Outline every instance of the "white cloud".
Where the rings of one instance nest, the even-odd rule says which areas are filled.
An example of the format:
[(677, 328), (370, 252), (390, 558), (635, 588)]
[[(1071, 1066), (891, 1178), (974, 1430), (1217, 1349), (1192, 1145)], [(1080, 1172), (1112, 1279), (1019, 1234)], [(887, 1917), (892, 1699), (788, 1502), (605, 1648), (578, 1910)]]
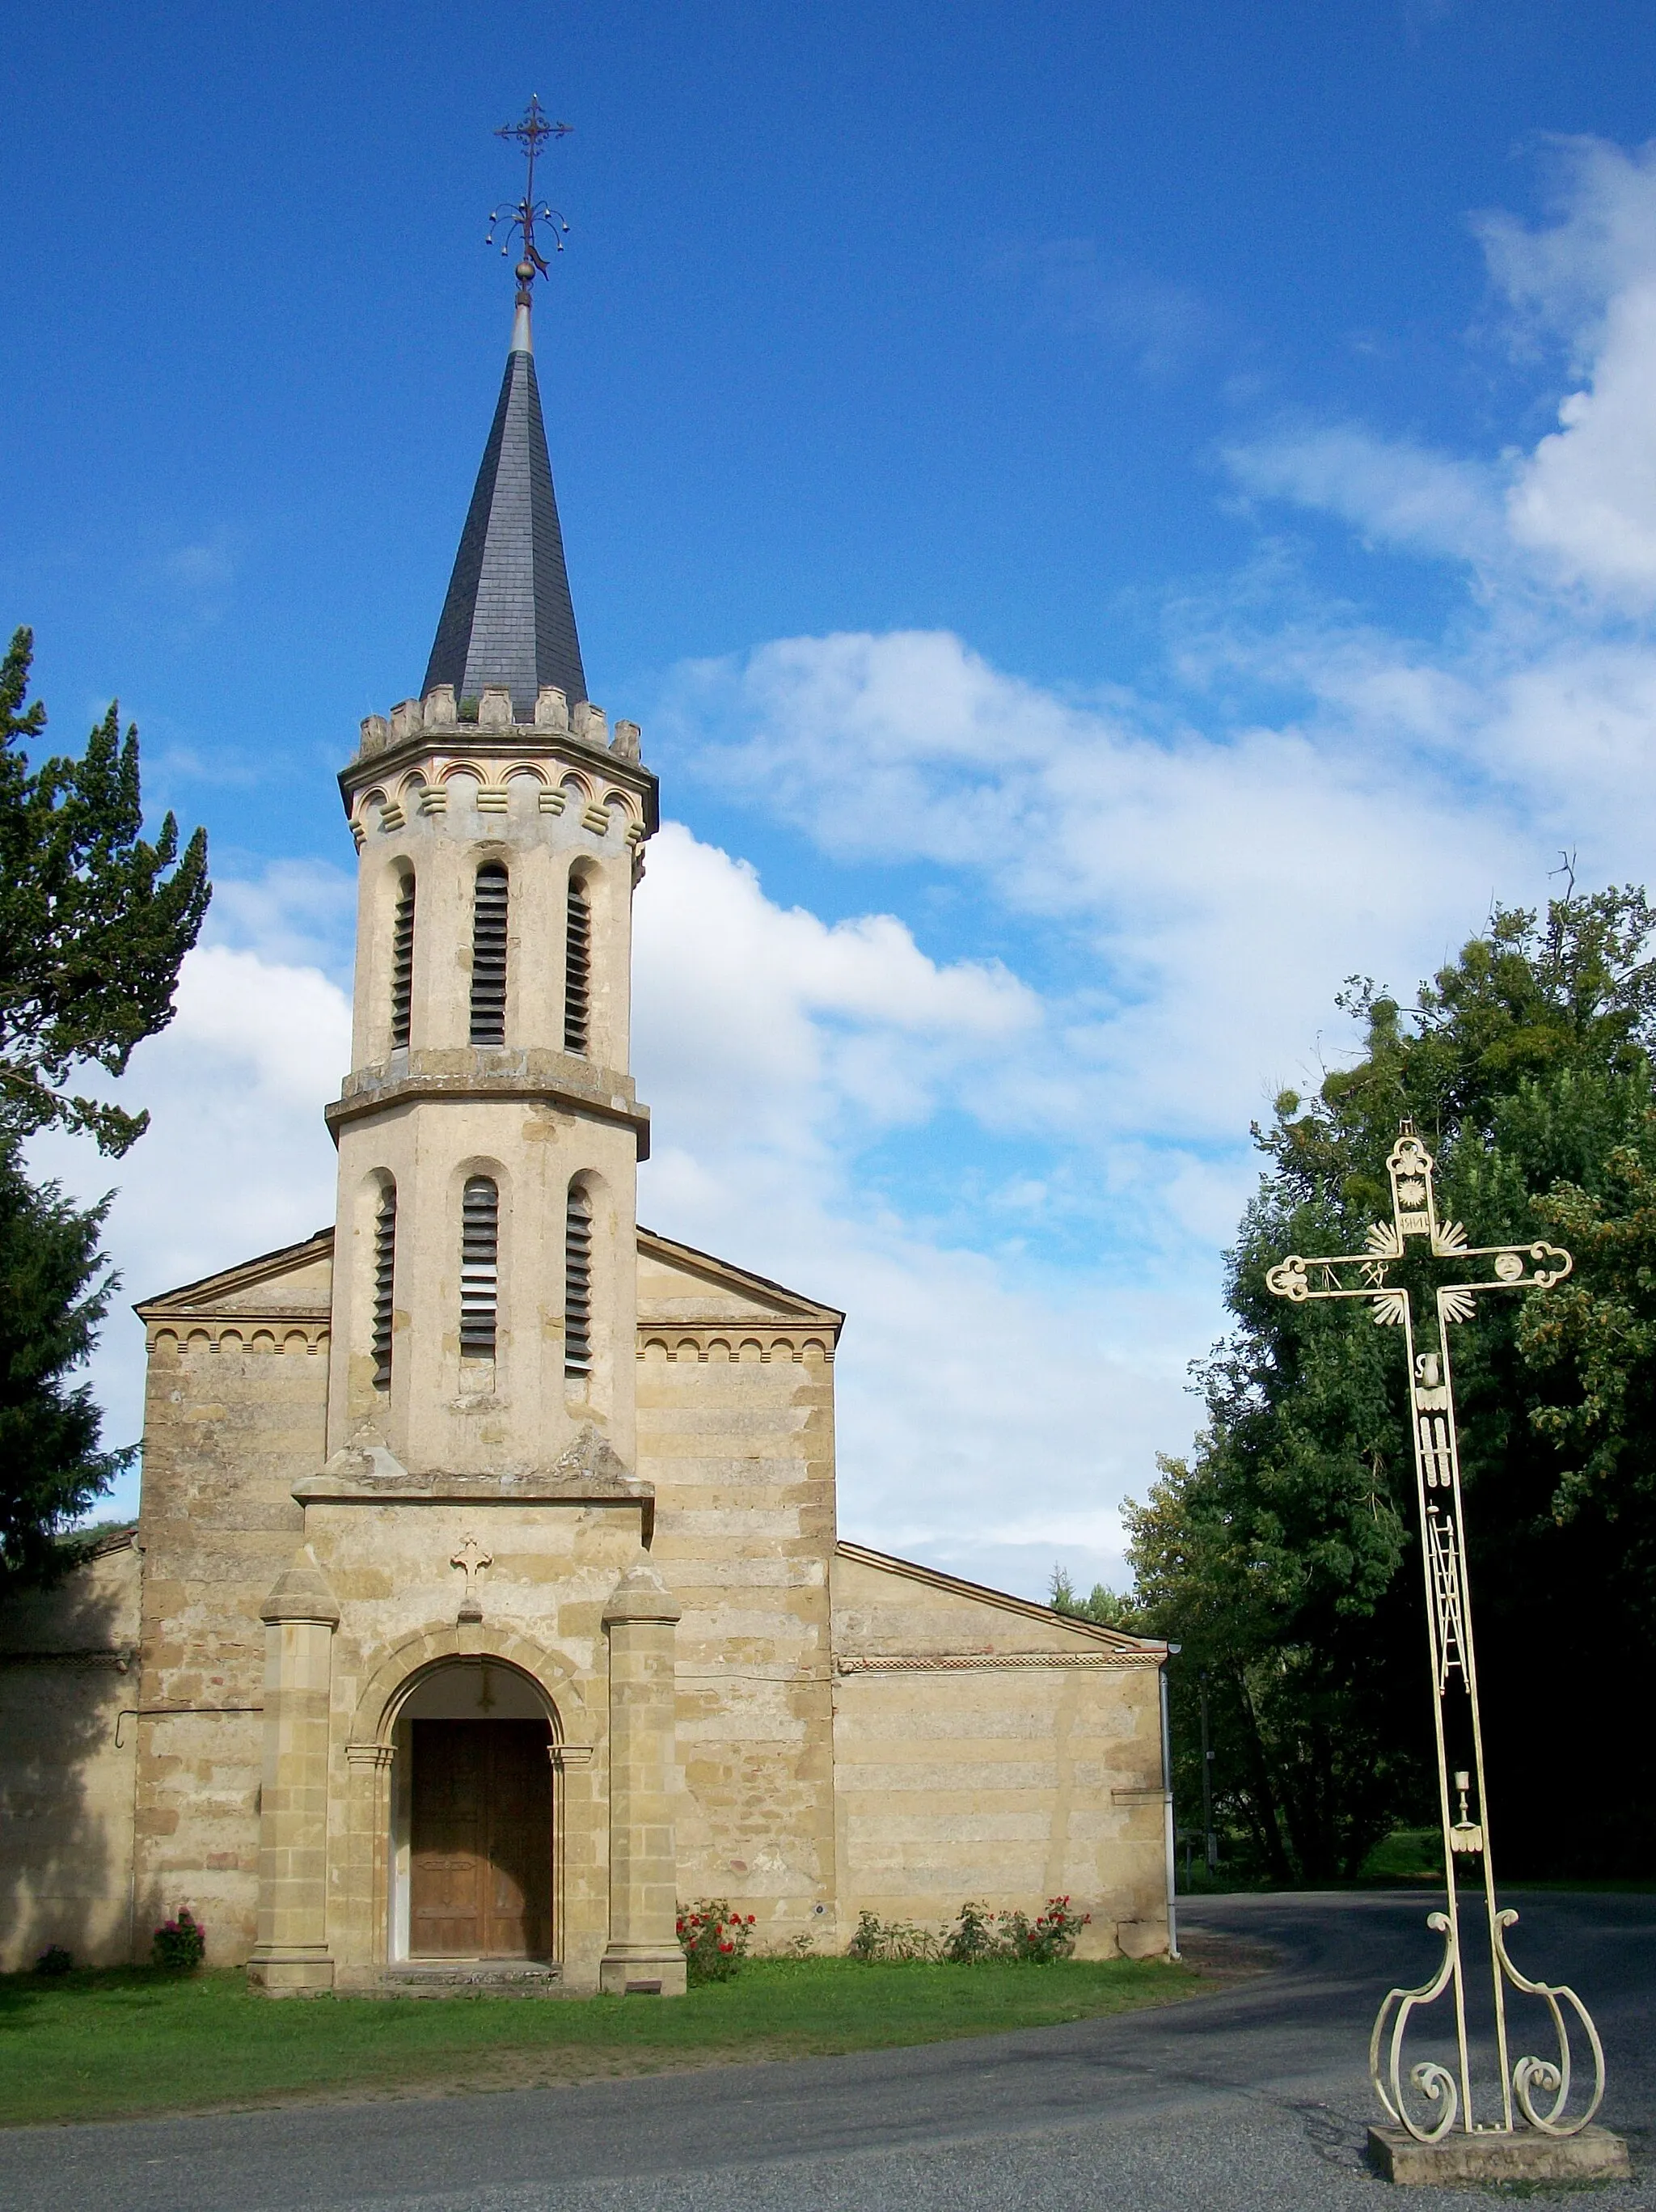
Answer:
[(1656, 605), (1656, 143), (1630, 155), (1598, 140), (1556, 141), (1554, 205), (1550, 221), (1532, 228), (1503, 213), (1477, 220), (1492, 284), (1520, 350), (1533, 350), (1538, 338), (1562, 345), (1572, 386), (1556, 404), (1557, 426), (1527, 453), (1511, 451), (1492, 460), (1455, 457), (1350, 424), (1303, 426), (1233, 446), (1223, 458), (1244, 490), (1325, 511), (1350, 523), (1371, 540), (1507, 570), (1507, 587), (1568, 585), (1609, 610), (1644, 613)]
[(1558, 406), (1558, 429), (1543, 439), (1519, 470), (1507, 501), (1511, 529), (1518, 544), (1552, 562), (1563, 579), (1636, 610), (1656, 605), (1656, 398), (1650, 371), (1656, 356), (1656, 147), (1630, 157), (1594, 142), (1578, 142), (1568, 149), (1567, 190), (1561, 221), (1539, 232), (1491, 221), (1483, 228), (1493, 269), (1510, 301), (1559, 330), (1568, 343), (1580, 380)]
[(755, 872), (669, 823), (650, 848), (648, 872), (637, 902), (635, 1029), (643, 1071), (657, 1093), (672, 1097), (671, 1132), (707, 1162), (737, 1132), (744, 1151), (757, 1143), (776, 1147), (786, 1157), (823, 1149), (851, 1118), (865, 1132), (923, 1121), (934, 1110), (942, 1089), (972, 1062), (988, 1063), (1039, 1025), (1042, 1012), (1036, 996), (996, 963), (961, 963), (941, 968), (921, 954), (907, 927), (889, 915), (867, 915), (829, 927), (804, 909), (781, 910), (766, 898)]
[[(693, 710), (750, 732), (743, 743), (708, 747), (705, 769), (784, 814), (839, 857), (901, 864), (925, 858), (985, 882), (1004, 909), (1068, 932), (1088, 984), (1053, 1015), (1064, 1023), (1064, 1049), (1030, 1067), (1042, 1114), (1077, 1140), (1083, 1126), (1101, 1129), (1110, 1152), (1131, 1144), (1234, 1145), (1274, 1078), (1295, 1072), (1326, 1013), (1331, 981), (1377, 959), (1397, 960), (1407, 981), (1479, 917), (1491, 884), (1525, 879), (1543, 851), (1489, 806), (1469, 817), (1451, 708), (1455, 689), (1352, 639), (1298, 639), (1299, 679), (1326, 687), (1319, 721), (1209, 736), (1187, 729), (1153, 735), (1124, 708), (1090, 710), (1003, 675), (949, 635), (904, 634), (786, 641), (726, 669), (693, 672)], [(995, 1097), (1016, 1127), (1016, 1085), (1003, 1080)]]
[[(893, 917), (864, 917), (834, 926), (767, 901), (754, 870), (669, 823), (652, 845), (636, 909), (635, 1062), (654, 1120), (653, 1157), (640, 1176), (640, 1214), (648, 1223), (844, 1308), (850, 1316), (838, 1377), (841, 1528), (847, 1534), (1040, 1589), (1059, 1551), (1080, 1574), (1122, 1577), (1116, 1501), (1149, 1462), (1157, 1422), (1188, 1427), (1181, 1358), (1144, 1349), (1144, 1314), (1111, 1313), (1107, 1297), (929, 1231), (883, 1197), (866, 1171), (869, 1150), (890, 1131), (928, 1125), (941, 1108), (1004, 1114), (1008, 1059), (1043, 1050), (1044, 1007), (1029, 988), (994, 963), (931, 961)], [(1160, 1343), (1202, 1340), (1211, 1318), (1198, 1289)]]
[[(636, 1059), (658, 1148), (641, 1184), (645, 1219), (848, 1310), (840, 1388), (842, 1523), (848, 1534), (1036, 1591), (1057, 1556), (1082, 1580), (1119, 1575), (1118, 1504), (1194, 1425), (1183, 1369), (1217, 1328), (1218, 1256), (1254, 1171), (1246, 1126), (1283, 1081), (1306, 1087), (1350, 1042), (1329, 999), (1350, 971), (1403, 988), (1454, 952), (1495, 896), (1538, 901), (1562, 846), (1586, 882), (1647, 875), (1656, 838), (1656, 650), (1640, 623), (1656, 601), (1656, 156), (1581, 144), (1565, 149), (1558, 207), (1534, 229), (1489, 218), (1481, 231), (1501, 299), (1571, 364), (1559, 428), (1498, 459), (1443, 453), (1347, 424), (1279, 430), (1234, 447), (1228, 463), (1251, 495), (1318, 507), (1386, 546), (1465, 562), (1472, 589), (1438, 641), (1405, 638), (1253, 575), (1170, 617), (1167, 671), (1156, 691), (1065, 695), (999, 672), (952, 635), (913, 632), (779, 640), (740, 659), (677, 671), (668, 705), (692, 774), (805, 833), (831, 860), (885, 869), (879, 913), (836, 923), (773, 902), (755, 871), (670, 824), (653, 844), (638, 906)], [(340, 872), (295, 860), (221, 893), (211, 942), (189, 963), (178, 1023), (135, 1058), (130, 1094), (154, 1106), (156, 1127), (127, 1164), (76, 1175), (86, 1189), (122, 1183), (112, 1239), (133, 1292), (161, 1287), (307, 1231), (331, 1212), (333, 1162), (318, 1111), (345, 1061), (347, 1006), (337, 987), (351, 890)], [(1006, 964), (929, 945), (917, 867), (951, 891), (957, 940), (1010, 945)], [(101, 1370), (118, 1435), (133, 1432), (136, 1364), (112, 1332)]]
[(1302, 427), (1231, 447), (1223, 457), (1232, 475), (1246, 491), (1327, 512), (1353, 525), (1370, 542), (1483, 562), (1501, 553), (1504, 536), (1501, 478), (1491, 466), (1443, 455), (1410, 440), (1383, 440), (1356, 424)]
[[(1155, 1444), (1179, 1448), (1192, 1425), (1178, 1370), (1209, 1335), (1218, 1254), (1253, 1170), (1243, 1133), (1278, 1084), (1313, 1085), (1350, 1042), (1329, 1003), (1344, 975), (1364, 970), (1402, 989), (1453, 955), (1496, 898), (1538, 902), (1562, 848), (1586, 881), (1647, 877), (1656, 831), (1656, 649), (1626, 618), (1656, 604), (1656, 155), (1574, 147), (1548, 225), (1484, 224), (1492, 276), (1513, 313), (1566, 342), (1576, 380), (1556, 433), (1495, 460), (1445, 453), (1349, 425), (1281, 431), (1235, 448), (1229, 463), (1248, 491), (1321, 507), (1378, 544), (1465, 563), (1473, 590), (1437, 642), (1410, 639), (1242, 578), (1234, 594), (1180, 609), (1160, 695), (1064, 696), (1002, 673), (946, 633), (796, 638), (681, 672), (669, 703), (695, 771), (807, 834), (833, 860), (892, 869), (890, 902), (908, 913), (916, 862), (986, 902), (1045, 1005), (1010, 1064), (974, 1076), (973, 1111), (984, 1129), (1020, 1140), (1029, 1157), (992, 1190), (960, 1249), (924, 1232), (913, 1195), (883, 1215), (842, 1160), (839, 1199), (813, 1210), (779, 1186), (750, 1224), (783, 1274), (816, 1264), (853, 1312), (844, 1370), (846, 1495), (900, 1547), (988, 1561), (1030, 1588), (1043, 1536), (1099, 1534), (1124, 1489), (1143, 1490)], [(664, 1166), (662, 1190), (715, 1236), (758, 1188), (746, 1158), (713, 1176), (705, 1153)], [(1054, 1189), (1099, 1232), (1091, 1260), (1059, 1256)], [(1005, 1193), (1021, 1188), (1019, 1236), (1004, 1240)], [(884, 1048), (921, 1070), (912, 1039), (894, 1030)]]
[(204, 943), (257, 951), (262, 958), (290, 967), (319, 968), (338, 981), (349, 981), (356, 899), (355, 878), (331, 863), (310, 859), (278, 859), (269, 863), (258, 878), (231, 878), (215, 882), (204, 933)]
[[(120, 1097), (150, 1111), (151, 1127), (124, 1160), (103, 1160), (83, 1141), (49, 1136), (31, 1147), (32, 1165), (86, 1199), (117, 1190), (105, 1243), (123, 1279), (91, 1370), (112, 1443), (136, 1441), (143, 1419), (143, 1340), (130, 1304), (306, 1236), (334, 1215), (334, 1152), (320, 1115), (349, 1060), (349, 1008), (343, 992), (318, 970), (283, 964), (252, 951), (203, 946), (185, 958), (172, 1024), (135, 1050)], [(122, 1485), (112, 1510), (134, 1509), (136, 1477)]]

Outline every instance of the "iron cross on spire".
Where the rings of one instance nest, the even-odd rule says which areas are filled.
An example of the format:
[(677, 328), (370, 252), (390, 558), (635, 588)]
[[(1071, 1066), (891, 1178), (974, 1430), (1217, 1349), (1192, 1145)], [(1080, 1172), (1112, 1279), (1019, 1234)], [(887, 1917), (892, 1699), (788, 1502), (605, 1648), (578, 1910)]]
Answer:
[(535, 197), (535, 172), (537, 157), (545, 143), (570, 134), (573, 125), (549, 119), (533, 94), (520, 121), (499, 127), (494, 135), (521, 145), (526, 158), (525, 191), (520, 201), (492, 210), (486, 243), (494, 246), (500, 226), (505, 222), (508, 243), (500, 248), (503, 257), (509, 253), (511, 235), (515, 230), (521, 240), (522, 256), (514, 272), (518, 282), (518, 304), (527, 305), (534, 276), (548, 275), (549, 264), (537, 248), (535, 234), (537, 222), (551, 226), (555, 234), (555, 250), (561, 252), (568, 226), (557, 211)]
[[(1461, 1224), (1438, 1220), (1433, 1158), (1407, 1118), (1387, 1159), (1392, 1218), (1370, 1226), (1362, 1253), (1319, 1259), (1291, 1255), (1266, 1274), (1269, 1290), (1296, 1304), (1326, 1299), (1366, 1300), (1375, 1324), (1403, 1328), (1432, 1672), (1447, 1911), (1430, 1915), (1428, 1924), (1446, 1936), (1445, 1957), (1435, 1978), (1417, 1989), (1393, 1989), (1382, 2004), (1371, 2041), (1371, 2079), (1386, 2112), (1420, 2141), (1438, 2141), (1460, 2116), (1466, 2132), (1488, 2132), (1473, 2117), (1457, 1892), (1456, 1861), (1480, 1856), (1489, 1936), (1504, 2133), (1514, 2129), (1513, 2099), (1527, 2124), (1546, 2134), (1574, 2133), (1588, 2123), (1604, 2093), (1603, 2055), (1592, 2022), (1574, 1991), (1526, 1980), (1507, 1957), (1504, 1936), (1517, 1914), (1497, 1909), (1490, 1850), (1477, 1674), (1471, 1620), (1450, 1342), (1452, 1328), (1473, 1320), (1480, 1297), (1492, 1291), (1546, 1291), (1571, 1273), (1572, 1255), (1544, 1242), (1471, 1248)], [(1412, 2068), (1410, 2081), (1435, 2108), (1429, 2125), (1410, 2112), (1399, 2076), (1403, 2037), (1415, 2008), (1434, 2002), (1453, 1981), (1459, 2056), (1459, 2079), (1432, 2060)], [(1561, 2047), (1558, 2061), (1521, 2057), (1508, 2073), (1505, 1996), (1505, 1983), (1547, 2001)], [(1571, 2058), (1558, 1999), (1572, 2006), (1589, 2039), (1597, 2069), (1595, 2093), (1585, 2113), (1566, 2118)], [(1429, 1311), (1416, 1317), (1411, 1290), (1392, 1273), (1411, 1260), (1441, 1261)], [(1471, 1771), (1454, 1770), (1452, 1803), (1449, 1732), (1470, 1747)]]

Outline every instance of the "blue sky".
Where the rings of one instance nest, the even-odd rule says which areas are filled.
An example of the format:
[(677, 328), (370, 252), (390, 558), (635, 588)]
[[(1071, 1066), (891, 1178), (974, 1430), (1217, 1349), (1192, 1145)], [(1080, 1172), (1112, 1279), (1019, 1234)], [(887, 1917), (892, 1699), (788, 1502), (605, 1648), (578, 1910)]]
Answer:
[[(1348, 1045), (1331, 995), (1356, 967), (1405, 988), (1477, 925), (1492, 895), (1533, 903), (1566, 846), (1586, 882), (1646, 876), (1656, 643), (1656, 15), (1635, 4), (1007, 5), (553, 9), (38, 9), (13, 19), (3, 172), (0, 409), (9, 526), (0, 544), (0, 621), (32, 623), (56, 741), (72, 744), (113, 693), (143, 727), (151, 798), (209, 826), (221, 894), (174, 1028), (133, 1064), (155, 1131), (113, 1176), (65, 1146), (41, 1156), (81, 1189), (121, 1184), (111, 1238), (133, 1296), (306, 1231), (331, 1211), (319, 1103), (338, 1081), (351, 858), (331, 782), (357, 723), (419, 684), (501, 366), (510, 281), (482, 232), (518, 172), (490, 132), (534, 91), (575, 126), (543, 179), (573, 228), (537, 314), (541, 378), (590, 684), (607, 708), (640, 720), (670, 820), (640, 896), (638, 1068), (658, 1126), (643, 1218), (850, 1309), (840, 1379), (846, 1532), (1037, 1591), (1052, 1564), (1120, 1578), (1115, 1508), (1192, 1429), (1183, 1370), (1220, 1327), (1221, 1252), (1253, 1176), (1247, 1120)], [(112, 1322), (95, 1372), (118, 1437), (136, 1432), (137, 1330)]]

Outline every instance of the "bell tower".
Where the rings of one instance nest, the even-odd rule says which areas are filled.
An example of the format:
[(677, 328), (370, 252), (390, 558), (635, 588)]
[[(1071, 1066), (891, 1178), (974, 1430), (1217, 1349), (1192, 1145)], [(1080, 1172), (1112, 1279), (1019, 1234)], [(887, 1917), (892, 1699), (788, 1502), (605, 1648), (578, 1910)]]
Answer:
[(586, 694), (537, 383), (529, 289), (539, 268), (530, 222), (505, 374), (421, 696), (362, 723), (361, 749), (339, 779), (361, 869), (351, 1072), (327, 1115), (340, 1155), (327, 1449), (376, 1437), (409, 1474), (524, 1474), (551, 1464), (589, 1425), (628, 1466), (634, 1462), (635, 1166), (647, 1148), (648, 1121), (628, 1073), (631, 902), (642, 842), (657, 824), (656, 780), (640, 763), (637, 726), (607, 721)]

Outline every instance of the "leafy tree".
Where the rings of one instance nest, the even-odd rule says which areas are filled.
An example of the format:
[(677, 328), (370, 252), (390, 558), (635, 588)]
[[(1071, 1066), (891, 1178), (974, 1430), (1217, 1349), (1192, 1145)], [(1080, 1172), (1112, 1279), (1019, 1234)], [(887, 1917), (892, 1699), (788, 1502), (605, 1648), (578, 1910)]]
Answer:
[(63, 1092), (74, 1069), (90, 1063), (119, 1077), (135, 1045), (167, 1024), (181, 959), (196, 941), (209, 900), (205, 832), (198, 829), (180, 854), (175, 818), (168, 812), (153, 844), (143, 837), (137, 731), (130, 725), (121, 738), (116, 703), (92, 732), (81, 759), (52, 756), (33, 769), (21, 748), (46, 726), (42, 702), (26, 704), (33, 633), (18, 629), (0, 667), (0, 1134), (16, 1139), (53, 1124), (92, 1133), (105, 1153), (122, 1155), (147, 1126), (147, 1115)]
[(1133, 1595), (1116, 1593), (1102, 1583), (1096, 1583), (1084, 1599), (1075, 1589), (1062, 1566), (1053, 1566), (1048, 1601), (1055, 1610), (1071, 1616), (1130, 1632), (1138, 1632), (1142, 1610)]
[[(1509, 1869), (1596, 1871), (1638, 1862), (1656, 1835), (1656, 1760), (1621, 1722), (1627, 1699), (1656, 1691), (1650, 1620), (1656, 1584), (1656, 1133), (1650, 1054), (1656, 1035), (1655, 916), (1641, 890), (1611, 890), (1552, 902), (1545, 915), (1503, 908), (1407, 1011), (1368, 981), (1353, 982), (1340, 1002), (1365, 1025), (1365, 1053), (1308, 1102), (1284, 1092), (1269, 1128), (1254, 1132), (1267, 1165), (1229, 1261), (1228, 1301), (1237, 1326), (1198, 1372), (1207, 1420), (1190, 1456), (1162, 1462), (1161, 1480), (1126, 1516), (1143, 1625), (1184, 1645), (1174, 1676), (1181, 1790), (1196, 1787), (1194, 1684), (1208, 1674), (1216, 1788), (1237, 1856), (1277, 1881), (1351, 1875), (1393, 1819), (1435, 1816), (1414, 1485), (1398, 1342), (1358, 1305), (1290, 1306), (1267, 1292), (1265, 1270), (1288, 1251), (1353, 1251), (1389, 1202), (1384, 1160), (1407, 1113), (1438, 1157), (1443, 1208), (1481, 1243), (1546, 1236), (1576, 1250), (1576, 1277), (1545, 1297), (1486, 1300), (1456, 1348), (1464, 1478), (1495, 1823)], [(1573, 1780), (1561, 1785), (1557, 1757), (1566, 1744)]]
[(182, 851), (171, 813), (153, 842), (143, 838), (136, 730), (121, 735), (114, 704), (78, 759), (52, 756), (32, 766), (26, 749), (46, 726), (43, 705), (27, 702), (33, 635), (20, 628), (0, 665), (0, 1580), (50, 1581), (82, 1548), (61, 1538), (133, 1455), (100, 1449), (100, 1418), (88, 1387), (67, 1379), (88, 1355), (116, 1285), (97, 1249), (109, 1201), (78, 1210), (54, 1183), (33, 1189), (22, 1169), (21, 1146), (29, 1136), (53, 1126), (91, 1134), (105, 1154), (124, 1155), (147, 1126), (148, 1117), (64, 1089), (77, 1069), (91, 1066), (119, 1077), (135, 1045), (169, 1021), (180, 963), (197, 938), (209, 896), (204, 833), (198, 829)]
[(77, 1209), (54, 1183), (35, 1190), (20, 1170), (14, 1153), (0, 1154), (0, 1588), (7, 1582), (48, 1582), (78, 1556), (81, 1547), (55, 1534), (79, 1518), (132, 1459), (135, 1451), (100, 1449), (100, 1416), (88, 1383), (72, 1386), (67, 1378), (88, 1356), (116, 1284), (97, 1248), (109, 1200), (87, 1210)]

